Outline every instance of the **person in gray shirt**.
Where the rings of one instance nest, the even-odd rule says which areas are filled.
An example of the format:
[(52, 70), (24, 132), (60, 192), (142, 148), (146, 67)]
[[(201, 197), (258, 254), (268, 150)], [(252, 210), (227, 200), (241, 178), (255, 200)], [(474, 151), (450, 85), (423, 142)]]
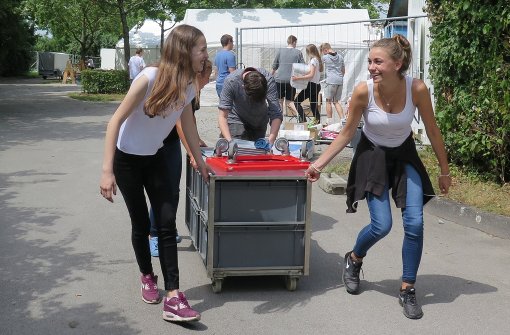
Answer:
[(249, 67), (245, 69), (238, 69), (226, 77), (219, 101), (219, 117), (218, 121), (222, 137), (230, 141), (234, 138), (254, 141), (261, 138), (265, 138), (267, 129), (268, 122), (270, 124), (269, 143), (273, 144), (277, 136), (283, 118), (278, 98), (275, 81), (271, 74), (266, 70), (262, 68), (257, 68)]
[(277, 53), (272, 65), (272, 74), (275, 75), (275, 79), (278, 91), (278, 95), (280, 100), (280, 104), (283, 109), (283, 100), (285, 97), (287, 107), (291, 109), (294, 116), (297, 115), (297, 111), (293, 103), (296, 93), (296, 89), (290, 85), (290, 81), (292, 73), (292, 63), (305, 63), (303, 56), (300, 50), (296, 49), (297, 39), (294, 35), (290, 35), (287, 40), (288, 47), (284, 48), (281, 48)]
[(338, 53), (332, 49), (330, 43), (321, 43), (320, 49), (325, 70), (325, 76), (324, 95), (326, 102), (327, 124), (333, 123), (332, 108), (333, 103), (340, 119), (343, 119), (345, 115), (341, 106), (340, 102), (342, 94), (343, 82), (345, 71), (345, 66), (343, 57)]

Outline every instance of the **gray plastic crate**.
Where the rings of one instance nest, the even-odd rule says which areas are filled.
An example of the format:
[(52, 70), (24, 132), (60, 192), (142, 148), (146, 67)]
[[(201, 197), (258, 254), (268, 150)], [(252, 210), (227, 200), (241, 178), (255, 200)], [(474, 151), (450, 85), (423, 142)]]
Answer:
[(198, 242), (198, 247), (197, 249), (205, 265), (207, 261), (208, 243), (208, 234), (207, 223), (207, 219), (202, 212), (199, 218), (199, 227)]
[(307, 180), (222, 180), (215, 183), (215, 195), (214, 222), (240, 222), (244, 223), (251, 222), (299, 222), (305, 220), (307, 192)]
[(214, 245), (213, 268), (242, 268), (253, 267), (257, 268), (264, 267), (294, 267), (303, 266), (305, 257), (304, 252), (305, 227), (303, 223), (300, 225), (289, 225), (225, 226), (215, 226), (214, 235)]
[(190, 237), (194, 246), (198, 250), (199, 241), (200, 219), (200, 210), (193, 198), (191, 198), (190, 201), (191, 206), (190, 213), (190, 223), (189, 225)]
[(284, 171), (244, 172), (228, 173), (217, 171), (210, 176), (210, 183), (206, 184), (201, 176), (191, 166), (188, 161), (186, 169), (187, 180), (186, 215), (190, 217), (188, 226), (191, 238), (206, 268), (208, 277), (212, 279), (212, 288), (214, 292), (220, 292), (225, 278), (231, 276), (277, 275), (284, 276), (287, 289), (292, 291), (296, 289), (298, 278), (309, 273), (311, 185), (304, 176), (304, 171)]
[(186, 189), (185, 196), (185, 223), (188, 229), (189, 230), (190, 230), (190, 226), (191, 212), (191, 197), (190, 193), (188, 189)]

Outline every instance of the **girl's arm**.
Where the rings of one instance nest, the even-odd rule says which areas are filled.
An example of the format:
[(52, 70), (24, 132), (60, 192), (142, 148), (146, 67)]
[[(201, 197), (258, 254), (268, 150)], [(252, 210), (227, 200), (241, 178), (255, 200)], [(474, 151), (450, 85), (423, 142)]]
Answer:
[[(191, 150), (186, 140), (186, 138), (183, 131), (181, 121), (182, 120), (178, 119), (175, 126), (177, 130), (178, 135), (186, 151), (190, 157), (190, 162), (192, 166), (196, 169), (198, 169), (198, 167), (194, 158), (191, 154)], [(199, 146), (201, 147), (205, 147), (206, 145), (204, 141), (199, 137)], [(193, 115), (193, 120), (196, 128), (196, 118), (194, 113)]]
[(440, 174), (438, 182), (441, 192), (445, 194), (448, 193), (449, 188), (451, 185), (451, 181), (447, 155), (443, 139), (436, 122), (428, 88), (422, 80), (418, 79), (413, 79), (412, 88), (413, 98), (413, 102), (416, 106), (425, 126), (426, 132), (438, 161), (440, 169)]
[(197, 168), (206, 182), (208, 182), (209, 176), (208, 172), (209, 172), (208, 168), (203, 159), (201, 150), (199, 144), (199, 137), (196, 125), (194, 121), (192, 109), (190, 103), (184, 107), (184, 111), (182, 112), (180, 120), (181, 128), (187, 143), (189, 149), (188, 153), (194, 158)]
[(108, 123), (105, 138), (105, 143), (102, 168), (102, 173), (100, 183), (100, 192), (104, 198), (113, 203), (113, 197), (116, 193), (116, 183), (113, 171), (113, 160), (120, 128), (122, 124), (133, 111), (135, 107), (142, 102), (146, 93), (148, 86), (148, 78), (145, 76), (141, 76), (134, 82), (123, 100)]
[(292, 76), (292, 79), (293, 81), (298, 80), (308, 80), (314, 77), (318, 67), (310, 62), (310, 71), (306, 74), (302, 76)]
[(351, 112), (350, 116), (347, 120), (346, 124), (338, 135), (333, 141), (314, 163), (310, 165), (308, 169), (305, 173), (309, 180), (313, 182), (319, 179), (322, 170), (334, 157), (344, 149), (354, 136), (362, 116), (364, 108), (368, 105), (368, 90), (366, 82), (361, 82), (354, 90), (351, 100)]

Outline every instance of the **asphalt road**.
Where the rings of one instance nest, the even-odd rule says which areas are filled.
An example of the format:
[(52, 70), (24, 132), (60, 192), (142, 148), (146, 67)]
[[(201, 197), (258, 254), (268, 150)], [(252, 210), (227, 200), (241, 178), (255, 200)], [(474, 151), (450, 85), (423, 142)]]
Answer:
[[(187, 325), (172, 324), (161, 320), (161, 305), (147, 305), (140, 300), (138, 271), (130, 243), (130, 222), (120, 193), (111, 205), (98, 194), (105, 126), (118, 104), (79, 102), (66, 97), (67, 92), (79, 90), (77, 86), (37, 80), (10, 80), (0, 79), (0, 334), (11, 334), (218, 334), (508, 334), (510, 330), (510, 241), (431, 214), (427, 211), (425, 218), (425, 247), (417, 284), (417, 295), (425, 314), (422, 320), (413, 321), (404, 317), (397, 300), (401, 263), (400, 257), (403, 232), (398, 212), (394, 211), (394, 228), (388, 236), (373, 248), (365, 260), (361, 295), (353, 296), (346, 293), (340, 277), (344, 253), (351, 249), (358, 232), (369, 220), (366, 204), (361, 202), (358, 214), (345, 214), (345, 196), (326, 194), (314, 183), (312, 201), (312, 233), (309, 276), (300, 278), (296, 292), (287, 292), (280, 277), (232, 277), (226, 279), (221, 294), (213, 293), (201, 258), (191, 245), (184, 223), (184, 196), (178, 214), (178, 227), (185, 240), (179, 245), (181, 288), (187, 295), (191, 304), (203, 314), (200, 322)], [(216, 111), (204, 98), (203, 108), (197, 112), (199, 131), (206, 142), (213, 144), (217, 138)], [(154, 258), (156, 273), (161, 272)]]

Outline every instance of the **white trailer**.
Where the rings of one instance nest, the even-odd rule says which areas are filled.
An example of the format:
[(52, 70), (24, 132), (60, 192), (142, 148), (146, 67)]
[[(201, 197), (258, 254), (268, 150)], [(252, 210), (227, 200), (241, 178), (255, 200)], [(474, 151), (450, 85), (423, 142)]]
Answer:
[(66, 53), (48, 52), (43, 52), (38, 54), (38, 72), (45, 80), (49, 77), (56, 77), (62, 80), (63, 73), (66, 67), (67, 63), (70, 59), (70, 55)]

